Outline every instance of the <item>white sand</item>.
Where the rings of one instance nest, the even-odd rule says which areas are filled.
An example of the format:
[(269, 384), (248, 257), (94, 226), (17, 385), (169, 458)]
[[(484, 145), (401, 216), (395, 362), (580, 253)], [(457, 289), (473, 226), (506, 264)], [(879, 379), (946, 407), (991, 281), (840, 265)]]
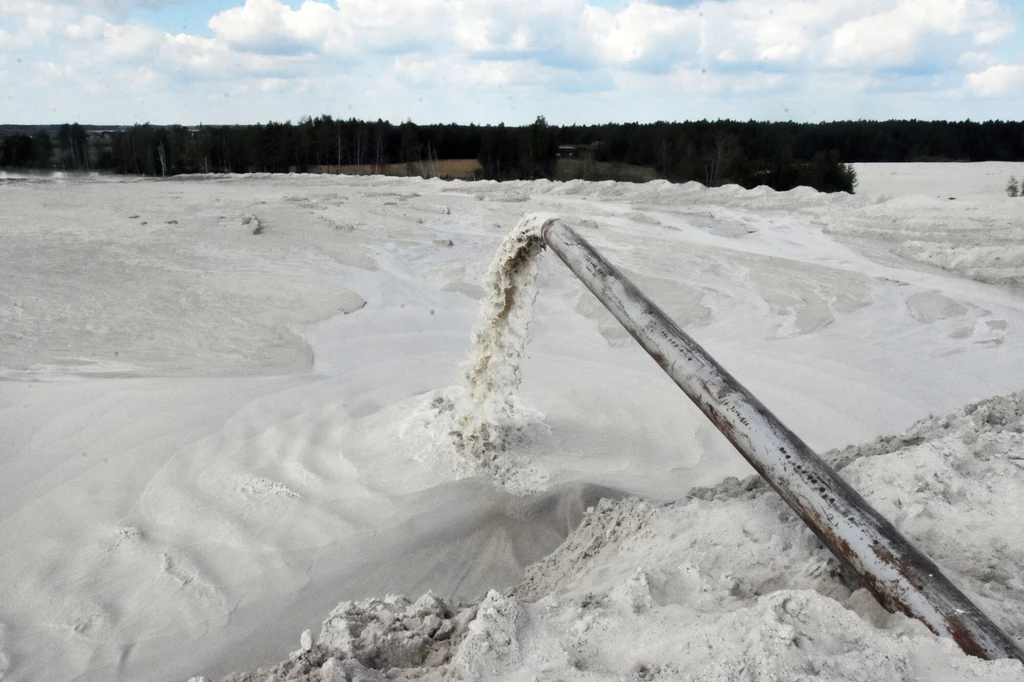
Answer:
[[(1024, 301), (1011, 289), (1021, 270), (1019, 204), (987, 190), (952, 201), (931, 197), (823, 196), (804, 188), (793, 192), (605, 183), (452, 183), (400, 179), (259, 176), (152, 181), (80, 180), (26, 181), (0, 177), (0, 506), (0, 668), (6, 680), (181, 680), (200, 673), (213, 677), (279, 661), (342, 600), (431, 591), (444, 600), (477, 600), (492, 588), (493, 626), (476, 625), (477, 641), (546, 607), (507, 596), (529, 566), (554, 551), (600, 497), (635, 495), (666, 502), (750, 469), (554, 258), (541, 258), (536, 306), (523, 365), (514, 463), (523, 466), (516, 495), (454, 461), (438, 439), (437, 404), (455, 399), (485, 270), (502, 239), (526, 211), (564, 215), (815, 448), (826, 449), (900, 430), (916, 419), (1024, 386)], [(856, 598), (792, 578), (782, 558), (757, 569), (765, 593), (734, 604), (712, 589), (712, 614), (698, 636), (714, 642), (771, 616), (805, 636), (832, 641), (807, 657), (868, 648), (925, 662), (931, 658), (975, 674), (1019, 675), (1019, 666), (985, 668), (910, 625), (884, 623)], [(629, 631), (626, 615), (609, 620), (661, 650), (616, 662), (605, 638), (586, 639), (588, 616), (553, 576), (550, 627), (579, 634), (574, 660), (600, 678), (634, 674), (616, 665), (679, 666), (678, 639), (666, 634), (691, 621), (694, 605), (678, 595), (659, 603), (658, 578), (672, 566), (652, 563), (631, 583), (636, 561), (581, 566), (572, 590), (645, 596), (635, 583), (653, 584), (651, 614)], [(542, 673), (546, 660), (571, 679), (563, 654), (518, 639), (507, 656), (462, 653), (458, 670)], [(992, 561), (968, 570), (935, 556), (956, 575), (1014, 575), (1021, 536), (991, 504), (975, 522), (991, 528)], [(775, 547), (754, 532), (752, 550), (695, 564), (705, 581)], [(746, 519), (710, 508), (738, 549)], [(762, 635), (763, 663), (800, 666)], [(651, 513), (666, 529), (692, 513), (671, 507)], [(799, 628), (777, 610), (793, 589)], [(935, 547), (952, 547), (969, 533), (951, 526)], [(1020, 614), (990, 609), (1019, 637)], [(883, 497), (905, 484), (864, 478)], [(795, 561), (826, 560), (811, 543)], [(922, 465), (921, 472), (940, 471), (952, 453)], [(805, 533), (782, 518), (778, 534)], [(1016, 486), (1012, 464), (998, 475)], [(767, 516), (759, 533), (776, 532)]]
[[(862, 586), (847, 574), (769, 487), (755, 477), (691, 491), (690, 500), (660, 506), (637, 498), (601, 502), (587, 511), (582, 523), (553, 554), (527, 569), (526, 579), (506, 595), (493, 591), (477, 604), (450, 604), (428, 593), (415, 602), (397, 597), (342, 604), (332, 611), (315, 640), (311, 633), (291, 659), (270, 669), (227, 677), (224, 682), (351, 679), (638, 680), (909, 680), (1024, 680), (1024, 666), (1018, 661), (984, 661), (966, 656), (950, 641), (933, 636), (920, 622), (885, 612)], [(1024, 566), (1024, 516), (1020, 512), (1024, 480), (1024, 397), (1023, 393), (973, 404), (946, 416), (924, 420), (900, 436), (829, 454), (847, 478), (915, 543), (946, 567), (951, 577), (1018, 639), (1024, 638), (1021, 570)]]
[(911, 195), (920, 195), (945, 199), (975, 196), (1006, 197), (1005, 188), (1011, 176), (1019, 180), (1024, 179), (1024, 162), (983, 162), (979, 163), (863, 163), (853, 164), (858, 180), (857, 193), (895, 197)]

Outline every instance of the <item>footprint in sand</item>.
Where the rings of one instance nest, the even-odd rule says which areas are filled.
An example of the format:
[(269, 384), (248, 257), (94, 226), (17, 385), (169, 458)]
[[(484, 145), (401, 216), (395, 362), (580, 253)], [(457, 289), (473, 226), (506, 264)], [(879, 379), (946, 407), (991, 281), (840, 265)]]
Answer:
[(261, 477), (241, 477), (236, 481), (235, 490), (249, 500), (263, 502), (275, 499), (297, 499), (301, 496), (282, 483)]
[(137, 528), (130, 525), (125, 527), (119, 527), (116, 532), (113, 548), (124, 546), (130, 546), (138, 544), (142, 539), (142, 532)]
[(90, 599), (67, 598), (64, 602), (59, 612), (53, 621), (53, 625), (62, 628), (68, 628), (76, 635), (89, 639), (97, 637), (103, 632), (109, 629), (111, 620), (109, 616), (101, 606)]
[(162, 552), (158, 554), (160, 582), (157, 583), (162, 591), (173, 599), (167, 605), (185, 613), (198, 614), (218, 618), (223, 616), (228, 610), (227, 602), (224, 595), (219, 588), (206, 577), (187, 555), (179, 553)]
[(193, 567), (176, 559), (167, 553), (160, 553), (161, 565), (161, 570), (163, 574), (178, 582), (183, 588), (198, 582), (200, 577), (198, 571)]
[[(205, 578), (193, 561), (186, 555), (169, 549), (162, 552), (150, 544), (142, 530), (134, 526), (124, 526), (116, 528), (110, 553), (106, 558), (107, 565), (105, 570), (108, 575), (152, 576), (155, 562), (158, 580), (154, 582), (143, 579), (146, 584), (145, 591), (152, 596), (154, 589), (158, 595), (172, 596), (175, 605), (191, 604), (183, 608), (204, 610), (208, 605), (218, 605), (222, 609), (226, 602), (217, 588)], [(79, 618), (80, 624), (76, 631), (82, 631), (92, 629), (103, 621), (93, 613), (84, 618)], [(124, 592), (130, 593), (134, 590), (132, 580), (122, 580)], [(134, 589), (138, 589), (138, 584), (134, 584)]]

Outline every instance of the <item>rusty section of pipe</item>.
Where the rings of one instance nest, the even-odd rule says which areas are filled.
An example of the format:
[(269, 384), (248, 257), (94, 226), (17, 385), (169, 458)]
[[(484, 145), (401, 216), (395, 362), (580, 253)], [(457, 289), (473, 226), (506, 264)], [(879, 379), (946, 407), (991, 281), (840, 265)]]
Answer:
[(541, 228), (545, 242), (582, 281), (836, 556), (855, 571), (884, 607), (918, 619), (938, 635), (953, 638), (964, 652), (986, 659), (1015, 658), (1024, 662), (1024, 651), (951, 582), (930, 559), (918, 550), (888, 521), (798, 437), (575, 231), (557, 220), (550, 220)]

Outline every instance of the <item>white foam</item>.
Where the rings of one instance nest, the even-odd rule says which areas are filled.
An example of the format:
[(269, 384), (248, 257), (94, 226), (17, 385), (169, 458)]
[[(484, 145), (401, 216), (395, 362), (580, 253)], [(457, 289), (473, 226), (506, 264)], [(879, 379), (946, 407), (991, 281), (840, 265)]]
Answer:
[(516, 395), (522, 379), (521, 363), (529, 332), (537, 290), (538, 260), (545, 247), (540, 230), (550, 215), (526, 215), (503, 240), (483, 280), (483, 295), (467, 358), (462, 367), (465, 388), (448, 409), (443, 400), (437, 403), (439, 418), (443, 420), (456, 455), (469, 459), (472, 470), (483, 470), (511, 489), (520, 492), (533, 492), (542, 485), (545, 477), (528, 463), (507, 454), (507, 450), (521, 438), (524, 426), (538, 416), (522, 406)]

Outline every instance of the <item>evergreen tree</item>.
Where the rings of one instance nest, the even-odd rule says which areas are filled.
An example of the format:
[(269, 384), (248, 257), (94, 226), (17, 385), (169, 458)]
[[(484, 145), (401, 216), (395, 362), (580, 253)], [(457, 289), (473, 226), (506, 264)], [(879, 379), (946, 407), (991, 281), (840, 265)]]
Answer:
[(848, 163), (921, 160), (982, 161), (1024, 161), (1024, 122), (853, 121), (813, 124), (724, 121), (708, 121), (608, 124), (593, 126), (551, 126), (542, 115), (528, 126), (418, 125), (409, 120), (397, 126), (384, 121), (337, 120), (328, 115), (291, 122), (239, 126), (161, 127), (139, 124), (112, 133), (101, 141), (79, 124), (67, 124), (41, 134), (0, 128), (0, 164), (11, 167), (58, 167), (87, 170), (97, 161), (101, 169), (122, 173), (151, 175), (202, 172), (268, 172), (311, 171), (317, 167), (359, 164), (379, 170), (381, 166), (398, 163), (418, 164), (416, 172), (432, 173), (438, 160), (477, 158), (483, 178), (502, 180), (555, 177), (558, 145), (597, 145), (586, 159), (594, 173), (602, 161), (648, 167), (635, 177), (659, 176), (675, 182), (699, 181), (713, 186), (733, 182), (749, 188), (763, 183), (781, 191), (805, 184), (823, 191), (854, 191), (857, 177)]

